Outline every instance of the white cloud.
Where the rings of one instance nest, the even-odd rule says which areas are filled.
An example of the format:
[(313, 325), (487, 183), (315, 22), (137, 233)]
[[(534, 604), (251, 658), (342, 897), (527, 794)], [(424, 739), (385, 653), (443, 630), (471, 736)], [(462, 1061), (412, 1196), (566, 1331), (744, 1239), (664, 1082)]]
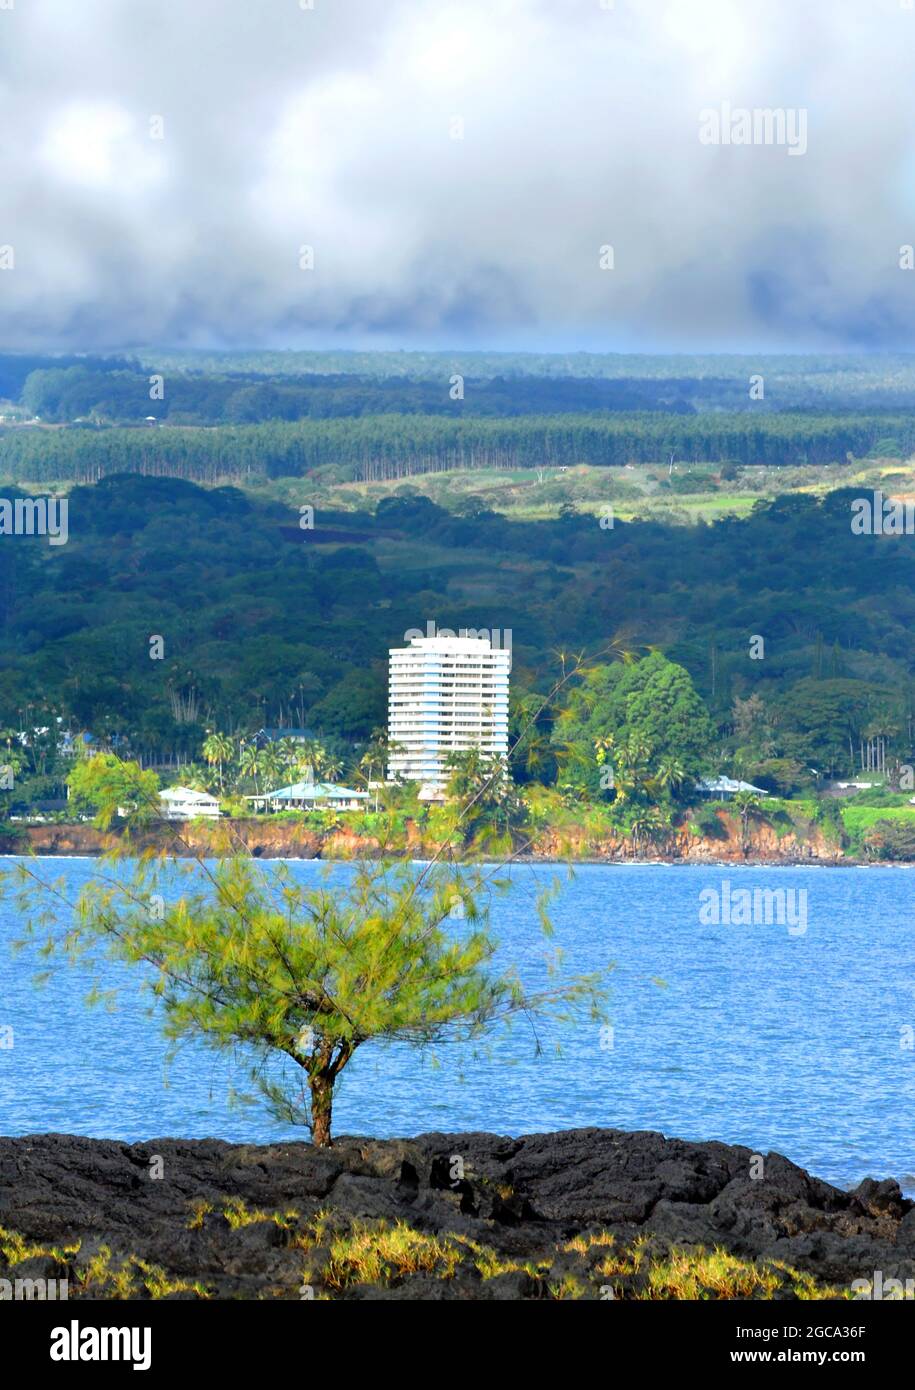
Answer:
[(136, 119), (120, 106), (109, 103), (75, 102), (51, 114), (45, 138), (38, 156), (46, 169), (48, 178), (74, 183), (109, 193), (126, 184), (134, 187), (151, 182), (163, 173), (163, 165), (150, 142), (147, 126), (145, 147), (138, 133)]

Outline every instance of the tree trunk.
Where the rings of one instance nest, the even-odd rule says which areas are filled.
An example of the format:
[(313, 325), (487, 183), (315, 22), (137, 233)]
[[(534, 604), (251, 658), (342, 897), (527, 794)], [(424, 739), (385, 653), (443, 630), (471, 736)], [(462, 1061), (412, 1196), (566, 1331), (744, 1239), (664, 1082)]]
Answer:
[(317, 1147), (328, 1147), (332, 1146), (331, 1129), (334, 1079), (322, 1070), (310, 1075), (309, 1082), (311, 1094), (312, 1126), (312, 1142)]

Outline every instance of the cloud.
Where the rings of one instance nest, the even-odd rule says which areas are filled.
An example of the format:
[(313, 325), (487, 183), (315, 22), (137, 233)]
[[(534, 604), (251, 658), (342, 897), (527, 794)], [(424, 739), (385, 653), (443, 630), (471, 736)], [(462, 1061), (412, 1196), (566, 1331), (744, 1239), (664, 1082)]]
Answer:
[[(900, 246), (915, 243), (915, 168), (908, 110), (915, 72), (915, 13), (893, 0), (778, 0), (750, 5), (735, 0), (420, 0), (257, 0), (15, 0), (0, 12), (0, 244), (15, 247), (15, 269), (0, 272), (2, 347), (89, 349), (149, 344), (655, 348), (909, 346), (915, 308), (915, 273), (899, 269)], [(794, 158), (784, 144), (701, 143), (700, 111), (805, 111), (806, 153)], [(613, 247), (613, 270), (600, 269), (602, 246)]]

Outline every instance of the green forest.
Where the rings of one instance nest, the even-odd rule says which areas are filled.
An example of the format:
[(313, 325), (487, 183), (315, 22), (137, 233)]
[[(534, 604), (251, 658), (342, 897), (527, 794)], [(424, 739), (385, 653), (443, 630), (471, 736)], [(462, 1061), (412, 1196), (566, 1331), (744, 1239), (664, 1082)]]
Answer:
[[(383, 764), (388, 649), (429, 624), (511, 632), (513, 738), (519, 741), (513, 777), (525, 796), (540, 788), (593, 805), (655, 806), (689, 794), (699, 778), (728, 773), (781, 797), (808, 798), (828, 779), (876, 772), (897, 796), (915, 754), (915, 665), (909, 636), (915, 614), (912, 537), (853, 535), (850, 504), (865, 486), (910, 487), (906, 458), (915, 451), (914, 368), (909, 358), (660, 358), (589, 354), (298, 353), (138, 353), (128, 358), (0, 358), (0, 473), (8, 499), (51, 485), (69, 498), (69, 542), (54, 548), (35, 535), (0, 540), (0, 718), (17, 789), (0, 789), (0, 808), (10, 812), (64, 795), (68, 767), (56, 751), (60, 731), (91, 733), (92, 743), (240, 796), (301, 765), (300, 751), (280, 765), (251, 751), (260, 728), (307, 729), (313, 766), (350, 781)], [(766, 377), (765, 399), (750, 401), (745, 387), (754, 367)], [(463, 376), (463, 399), (448, 396), (453, 373)]]
[(443, 470), (588, 465), (607, 467), (670, 462), (791, 466), (843, 464), (850, 458), (907, 457), (915, 448), (915, 368), (906, 357), (639, 357), (616, 354), (296, 353), (184, 354), (165, 351), (118, 358), (0, 356), (0, 476), (25, 482), (90, 481), (127, 469), (206, 482), (301, 476), (321, 468), (340, 481), (390, 479)]
[(166, 425), (149, 427), (81, 426), (0, 428), (0, 476), (23, 482), (88, 481), (129, 470), (206, 482), (302, 476), (319, 469), (336, 481), (391, 479), (444, 470), (592, 465), (618, 468), (632, 463), (711, 462), (739, 465), (799, 466), (844, 463), (849, 456), (907, 458), (915, 449), (915, 414), (846, 415), (721, 413), (697, 415), (622, 412), (498, 418), (397, 414), (211, 427)]
[[(69, 544), (54, 548), (37, 536), (7, 537), (0, 547), (0, 715), (8, 728), (49, 723), (51, 715), (100, 737), (122, 736), (146, 762), (197, 755), (209, 729), (241, 734), (265, 726), (302, 726), (353, 750), (386, 720), (386, 650), (426, 623), (512, 630), (514, 700), (548, 690), (564, 656), (599, 653), (613, 641), (638, 660), (657, 650), (686, 672), (708, 718), (700, 763), (690, 754), (691, 771), (739, 765), (780, 792), (803, 788), (819, 775), (852, 773), (878, 738), (887, 758), (908, 762), (913, 740), (915, 573), (911, 538), (853, 536), (848, 519), (853, 488), (816, 497), (797, 493), (757, 503), (750, 516), (685, 527), (645, 520), (602, 527), (598, 518), (567, 505), (554, 520), (523, 522), (471, 505), (459, 516), (406, 486), (380, 501), (373, 512), (316, 510), (309, 530), (289, 505), (257, 499), (234, 487), (206, 488), (181, 480), (127, 474), (72, 488), (69, 497)], [(150, 656), (153, 638), (161, 638), (162, 660)], [(582, 738), (589, 748), (599, 731), (590, 728)]]

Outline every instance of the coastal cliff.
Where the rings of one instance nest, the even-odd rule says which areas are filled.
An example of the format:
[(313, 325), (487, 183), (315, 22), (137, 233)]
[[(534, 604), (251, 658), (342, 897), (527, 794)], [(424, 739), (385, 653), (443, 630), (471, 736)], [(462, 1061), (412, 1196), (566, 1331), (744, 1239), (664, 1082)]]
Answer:
[[(779, 833), (769, 824), (752, 824), (743, 832), (737, 817), (721, 811), (716, 817), (721, 831), (715, 836), (693, 834), (687, 825), (669, 832), (660, 842), (637, 844), (623, 836), (589, 836), (582, 828), (544, 829), (525, 843), (523, 858), (546, 862), (574, 859), (595, 862), (669, 861), (692, 863), (833, 864), (845, 862), (840, 847), (816, 826)], [(301, 822), (263, 818), (237, 819), (230, 824), (239, 844), (255, 857), (267, 859), (340, 859), (378, 856), (381, 852), (380, 840), (345, 829), (318, 830)], [(112, 839), (89, 823), (53, 824), (24, 826), (20, 837), (0, 836), (0, 853), (34, 852), (40, 855), (101, 855)], [(212, 849), (215, 827), (203, 821), (180, 826), (180, 840), (176, 840), (174, 827), (164, 825), (136, 839), (137, 848), (170, 848), (179, 855)], [(435, 853), (436, 843), (424, 840), (412, 821), (396, 851), (423, 859)]]

